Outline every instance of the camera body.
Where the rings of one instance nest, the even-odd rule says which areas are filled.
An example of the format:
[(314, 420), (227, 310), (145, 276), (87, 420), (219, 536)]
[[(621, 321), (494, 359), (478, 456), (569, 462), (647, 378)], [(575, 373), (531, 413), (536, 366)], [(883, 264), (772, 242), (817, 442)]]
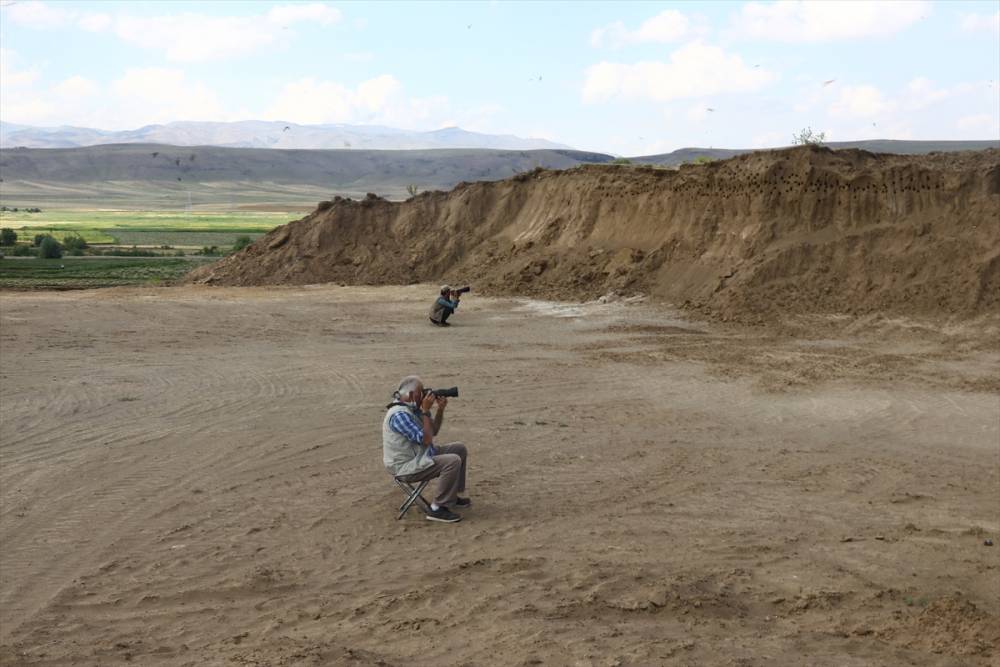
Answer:
[(455, 398), (459, 396), (459, 391), (457, 385), (456, 387), (435, 389), (429, 388), (425, 388), (425, 394), (432, 394), (438, 397)]

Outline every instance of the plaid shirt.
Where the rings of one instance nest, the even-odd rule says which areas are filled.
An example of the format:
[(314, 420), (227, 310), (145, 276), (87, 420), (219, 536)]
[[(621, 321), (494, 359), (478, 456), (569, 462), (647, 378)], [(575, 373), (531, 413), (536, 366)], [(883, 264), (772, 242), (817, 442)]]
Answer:
[[(423, 445), (424, 431), (421, 423), (412, 412), (401, 410), (393, 415), (389, 420), (389, 425), (392, 430), (402, 435), (408, 439), (418, 444)], [(436, 455), (436, 451), (432, 443), (428, 448), (428, 452), (430, 456)]]

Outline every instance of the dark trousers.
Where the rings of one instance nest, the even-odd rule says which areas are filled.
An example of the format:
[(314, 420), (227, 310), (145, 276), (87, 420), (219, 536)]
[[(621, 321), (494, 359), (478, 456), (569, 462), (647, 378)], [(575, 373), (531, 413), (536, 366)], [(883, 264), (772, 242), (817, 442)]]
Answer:
[(454, 312), (454, 309), (449, 308), (445, 307), (447, 308), (443, 308), (440, 321), (441, 323), (445, 323), (450, 315)]

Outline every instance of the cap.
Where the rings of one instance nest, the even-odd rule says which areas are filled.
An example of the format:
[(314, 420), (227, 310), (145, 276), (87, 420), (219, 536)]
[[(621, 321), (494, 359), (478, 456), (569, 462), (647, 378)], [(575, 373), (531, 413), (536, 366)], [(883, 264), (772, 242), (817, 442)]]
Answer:
[(442, 285), (439, 292), (443, 294), (451, 291), (451, 287), (448, 285)]

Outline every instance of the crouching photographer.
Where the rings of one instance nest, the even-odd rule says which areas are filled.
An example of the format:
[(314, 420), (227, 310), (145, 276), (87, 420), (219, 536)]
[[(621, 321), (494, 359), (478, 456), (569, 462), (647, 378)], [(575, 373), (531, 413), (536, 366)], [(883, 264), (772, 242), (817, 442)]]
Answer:
[(466, 286), (454, 289), (447, 285), (441, 287), (439, 295), (432, 306), (430, 312), (430, 321), (437, 326), (450, 326), (447, 320), (459, 306), (461, 295), (470, 291), (472, 287)]
[[(455, 442), (444, 445), (435, 445), (433, 440), (441, 428), (449, 396), (458, 397), (457, 387), (447, 390), (426, 389), (418, 376), (408, 376), (402, 380), (393, 395), (394, 401), (389, 404), (383, 423), (383, 464), (392, 475), (408, 483), (437, 478), (437, 492), (426, 516), (430, 520), (451, 523), (460, 521), (462, 517), (454, 512), (450, 508), (464, 509), (471, 506), (471, 500), (458, 496), (465, 491), (468, 451), (463, 443)], [(431, 408), (436, 411), (432, 417)]]

